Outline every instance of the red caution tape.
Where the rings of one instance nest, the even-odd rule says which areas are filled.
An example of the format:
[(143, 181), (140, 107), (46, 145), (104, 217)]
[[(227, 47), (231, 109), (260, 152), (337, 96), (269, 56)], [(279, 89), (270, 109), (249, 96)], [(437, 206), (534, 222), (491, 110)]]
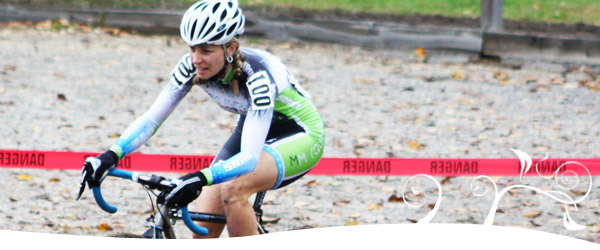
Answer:
[[(436, 159), (414, 158), (322, 158), (320, 162), (308, 173), (312, 175), (344, 175), (367, 176), (410, 176), (418, 174), (425, 174), (433, 176), (477, 176), (481, 175), (494, 176), (521, 176), (521, 164), (519, 159)], [(99, 155), (99, 153), (73, 152), (38, 151), (0, 150), (0, 167), (13, 168), (80, 170), (86, 157)], [(145, 154), (133, 153), (121, 160), (117, 167), (131, 171), (152, 172), (179, 172), (183, 173), (196, 171), (209, 166), (215, 156)], [(524, 176), (534, 176), (538, 175), (549, 176), (557, 172), (584, 175), (600, 176), (600, 158), (561, 158), (544, 160), (534, 159), (531, 168)]]

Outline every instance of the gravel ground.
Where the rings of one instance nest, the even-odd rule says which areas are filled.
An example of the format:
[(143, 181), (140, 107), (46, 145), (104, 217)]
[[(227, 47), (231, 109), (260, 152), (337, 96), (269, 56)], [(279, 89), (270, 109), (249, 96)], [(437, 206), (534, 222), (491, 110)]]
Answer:
[[(515, 148), (535, 156), (600, 158), (600, 98), (598, 72), (584, 66), (568, 67), (558, 64), (542, 63), (505, 66), (496, 62), (481, 60), (475, 55), (447, 52), (426, 51), (425, 55), (412, 51), (369, 49), (317, 43), (282, 43), (253, 38), (243, 40), (243, 45), (267, 49), (283, 60), (311, 94), (327, 125), (327, 140), (324, 156), (329, 157), (517, 158), (510, 149)], [(177, 36), (139, 35), (108, 29), (94, 29), (65, 23), (58, 32), (48, 22), (33, 26), (19, 23), (0, 24), (0, 114), (2, 121), (0, 149), (37, 150), (104, 151), (129, 124), (146, 110), (167, 82), (170, 70), (187, 49)], [(122, 209), (115, 216), (104, 213), (95, 204), (89, 192), (79, 201), (75, 201), (80, 173), (74, 170), (30, 170), (2, 168), (0, 172), (0, 229), (82, 235), (113, 235), (120, 232), (141, 232), (150, 207), (146, 194), (139, 186), (123, 181), (104, 182), (106, 198)], [(423, 208), (413, 208), (393, 197), (400, 194), (409, 177), (307, 176), (288, 187), (267, 193), (264, 209), (270, 220), (279, 220), (269, 226), (273, 232), (320, 227), (390, 223), (415, 223), (432, 209), (438, 190), (432, 181), (418, 184), (424, 195), (410, 198), (425, 203)], [(562, 223), (563, 205), (542, 194), (525, 189), (515, 189), (502, 198), (495, 216), (496, 225), (528, 228), (570, 236), (600, 243), (600, 178), (593, 176), (593, 181), (566, 192), (574, 197), (581, 197), (588, 184), (593, 189), (577, 208), (570, 206), (572, 219), (586, 228), (578, 231), (567, 230)], [(236, 117), (221, 110), (200, 90), (196, 89), (189, 94), (152, 139), (138, 152), (169, 154), (214, 154), (228, 136)], [(493, 196), (476, 197), (470, 190), (472, 177), (435, 178), (441, 185), (443, 194), (439, 210), (431, 222), (482, 224), (492, 205)], [(543, 190), (556, 190), (556, 185), (542, 178), (526, 177), (523, 183)], [(522, 183), (518, 177), (492, 177), (499, 188)], [(177, 229), (185, 239), (191, 236), (179, 222)]]

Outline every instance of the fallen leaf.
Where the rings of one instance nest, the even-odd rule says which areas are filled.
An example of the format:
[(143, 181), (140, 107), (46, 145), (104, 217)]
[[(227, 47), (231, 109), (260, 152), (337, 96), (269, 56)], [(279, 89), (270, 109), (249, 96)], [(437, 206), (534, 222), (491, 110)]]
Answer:
[(509, 79), (508, 74), (501, 72), (495, 72), (494, 74), (494, 78), (502, 81), (505, 81)]
[(52, 177), (52, 179), (51, 177), (49, 181), (52, 182), (60, 182), (60, 179), (55, 177)]
[(352, 213), (354, 214), (350, 214), (349, 217), (353, 218), (357, 218), (361, 217), (361, 214), (359, 213)]
[(538, 79), (534, 77), (529, 77), (525, 79), (525, 83), (537, 83), (538, 81)]
[(588, 192), (585, 190), (571, 190), (569, 191), (575, 195), (581, 196), (586, 194)]
[(359, 224), (355, 221), (349, 221), (345, 223), (345, 226), (354, 226)]
[(566, 80), (563, 78), (555, 78), (557, 79), (552, 79), (551, 82), (553, 85), (561, 85), (565, 84)]
[(342, 185), (340, 182), (331, 182), (330, 181), (329, 186), (335, 187), (338, 187)]
[(538, 217), (542, 214), (541, 211), (528, 211), (530, 212), (525, 212), (523, 215), (524, 217), (529, 218), (534, 218)]
[(29, 175), (25, 174), (21, 174), (17, 176), (17, 180), (22, 181), (28, 181), (32, 179), (33, 178)]
[(535, 227), (540, 227), (541, 225), (536, 223), (532, 220), (529, 222)]
[(411, 140), (410, 142), (409, 140), (409, 144), (408, 142), (410, 148), (414, 150), (419, 150), (423, 149), (424, 146), (418, 142), (413, 140)]
[(109, 225), (105, 223), (103, 223), (99, 225), (98, 224), (97, 229), (102, 232), (111, 231), (112, 229), (113, 228)]
[(374, 81), (370, 79), (366, 78), (354, 78), (353, 81), (354, 83), (361, 84), (359, 83), (366, 84), (372, 84)]
[(367, 209), (368, 210), (370, 211), (383, 209), (383, 204), (370, 204)]
[(443, 185), (444, 185), (448, 184), (453, 177), (446, 177), (439, 182)]
[(121, 33), (124, 33), (121, 29), (117, 28), (104, 27), (103, 30), (110, 35), (117, 36), (121, 35)]
[(7, 65), (4, 67), (4, 71), (16, 71), (17, 67), (16, 69), (16, 66), (12, 65)]
[(70, 189), (65, 189), (61, 190), (59, 194), (65, 199), (70, 200), (68, 199), (72, 199), (71, 194), (69, 190)]
[(464, 80), (465, 78), (465, 77), (464, 73), (460, 72), (456, 72), (452, 74), (451, 78), (454, 80)]
[(303, 221), (307, 221), (311, 219), (308, 217), (302, 216), (298, 216), (293, 218), (294, 220)]
[(316, 180), (312, 180), (307, 183), (305, 185), (309, 187), (314, 186), (318, 184)]
[(262, 218), (262, 222), (268, 224), (275, 224), (279, 222), (280, 220), (280, 218), (278, 217), (272, 217), (263, 215)]
[(426, 59), (426, 53), (424, 49), (420, 47), (415, 49), (415, 52), (421, 59), (422, 60)]
[(63, 124), (65, 125), (61, 125), (57, 128), (60, 129), (71, 128), (74, 126), (71, 124)]
[(340, 200), (338, 201), (334, 201), (333, 204), (335, 206), (346, 205), (350, 203), (350, 200)]
[(405, 202), (404, 198), (400, 196), (400, 197), (394, 194), (388, 198), (388, 202)]

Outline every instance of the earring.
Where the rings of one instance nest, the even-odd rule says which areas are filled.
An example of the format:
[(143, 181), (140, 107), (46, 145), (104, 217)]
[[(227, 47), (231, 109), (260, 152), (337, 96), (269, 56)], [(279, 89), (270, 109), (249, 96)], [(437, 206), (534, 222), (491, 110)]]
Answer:
[(234, 59), (233, 56), (228, 56), (226, 59), (226, 60), (228, 63), (232, 63)]

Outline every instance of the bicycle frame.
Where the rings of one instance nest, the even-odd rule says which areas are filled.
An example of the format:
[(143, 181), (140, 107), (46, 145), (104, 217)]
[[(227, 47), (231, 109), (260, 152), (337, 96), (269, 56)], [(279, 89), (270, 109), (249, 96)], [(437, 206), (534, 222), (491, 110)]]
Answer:
[[(169, 208), (162, 204), (160, 205), (156, 204), (158, 208), (155, 212), (154, 216), (155, 222), (142, 236), (144, 238), (163, 238), (174, 239), (176, 236), (172, 226), (175, 222), (175, 219), (181, 219), (188, 228), (193, 232), (199, 235), (207, 235), (209, 230), (196, 224), (192, 221), (198, 221), (226, 224), (226, 216), (221, 214), (216, 214), (197, 212), (188, 212), (187, 206), (180, 209)], [(148, 176), (135, 172), (114, 168), (108, 171), (108, 176), (112, 176), (130, 180), (141, 184), (151, 189), (156, 189), (162, 191), (169, 191), (175, 186), (171, 182), (159, 176)], [(266, 191), (256, 193), (253, 208), (257, 217), (258, 234), (269, 233), (263, 226), (262, 213), (261, 207)], [(104, 199), (102, 195), (100, 186), (92, 187), (95, 200), (99, 207), (109, 213), (115, 213), (117, 208), (107, 203)], [(181, 211), (181, 214), (177, 213), (177, 210)]]

